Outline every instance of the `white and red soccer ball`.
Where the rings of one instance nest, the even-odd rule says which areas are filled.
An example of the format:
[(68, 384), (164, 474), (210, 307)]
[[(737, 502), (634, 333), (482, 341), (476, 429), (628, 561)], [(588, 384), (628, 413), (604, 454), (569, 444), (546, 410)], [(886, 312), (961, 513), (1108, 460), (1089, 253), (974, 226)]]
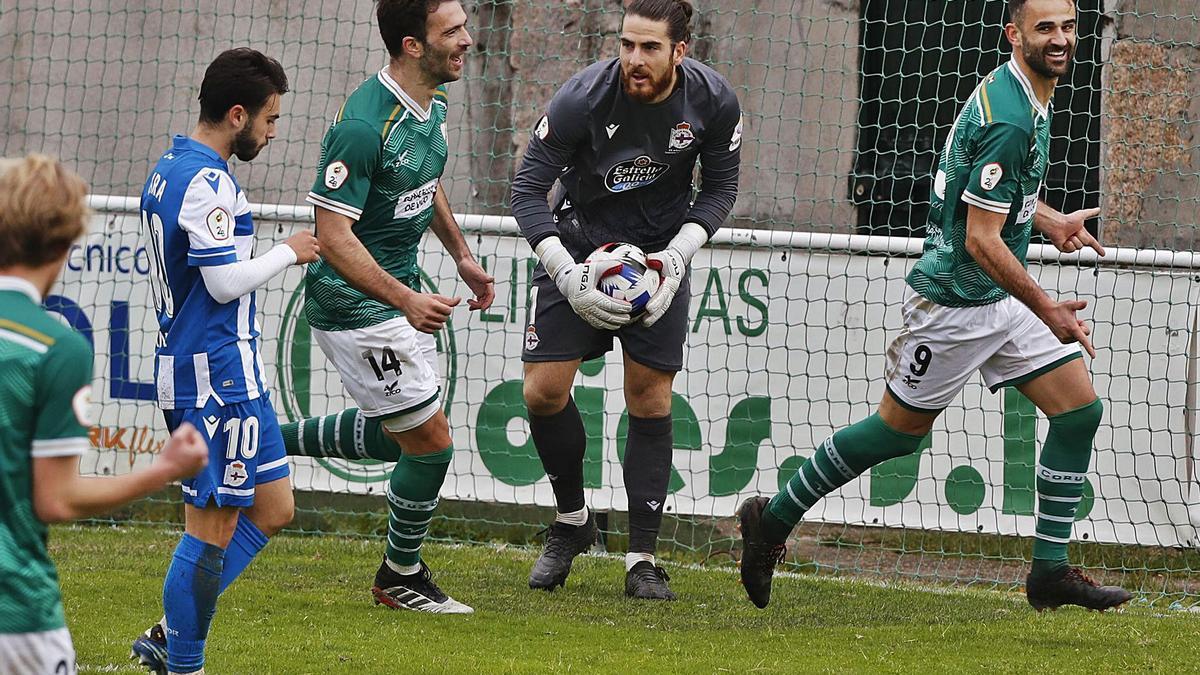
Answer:
[(588, 261), (613, 260), (620, 261), (620, 265), (611, 269), (597, 280), (597, 288), (611, 297), (628, 302), (632, 305), (632, 315), (636, 318), (644, 312), (647, 304), (661, 283), (661, 276), (659, 272), (648, 267), (645, 253), (638, 247), (632, 244), (620, 242), (614, 242), (601, 245), (588, 257)]

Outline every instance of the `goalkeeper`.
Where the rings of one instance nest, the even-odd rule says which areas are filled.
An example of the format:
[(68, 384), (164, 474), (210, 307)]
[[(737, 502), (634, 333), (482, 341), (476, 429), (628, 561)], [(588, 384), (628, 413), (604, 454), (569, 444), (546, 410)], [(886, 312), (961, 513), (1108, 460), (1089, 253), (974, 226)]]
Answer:
[[(530, 573), (529, 587), (550, 590), (565, 583), (575, 556), (594, 543), (597, 527), (585, 504), (583, 487), (584, 427), (570, 391), (580, 362), (610, 351), (614, 335), (623, 343), (624, 391), (630, 422), (623, 469), (631, 525), (625, 591), (629, 597), (674, 600), (665, 571), (655, 564), (654, 554), (671, 469), (672, 439), (671, 401), (673, 376), (681, 370), (690, 292), (687, 272), (690, 259), (728, 217), (737, 196), (741, 138), (740, 106), (731, 85), (716, 71), (687, 57), (692, 7), (682, 0), (635, 0), (627, 5), (621, 32), (619, 57), (595, 63), (570, 78), (554, 96), (536, 127), (512, 186), (512, 208), (520, 229), (542, 262), (535, 271), (522, 358), (525, 364), (524, 394), (532, 437), (553, 489), (558, 510), (543, 551)], [(628, 305), (599, 292), (594, 281), (615, 263), (579, 263), (600, 244), (622, 240), (642, 247), (664, 280), (641, 319), (634, 322)], [(693, 173), (699, 159), (701, 187), (693, 203)], [(557, 179), (559, 185), (548, 208), (547, 196)]]

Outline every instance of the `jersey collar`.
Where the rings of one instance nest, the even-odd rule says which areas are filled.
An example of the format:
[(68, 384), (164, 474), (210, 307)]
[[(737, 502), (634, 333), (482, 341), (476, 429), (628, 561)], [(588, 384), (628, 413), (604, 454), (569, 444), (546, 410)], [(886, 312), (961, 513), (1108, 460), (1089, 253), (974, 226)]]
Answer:
[(23, 278), (14, 276), (0, 275), (0, 291), (13, 291), (22, 293), (27, 296), (34, 302), (38, 304), (42, 303), (42, 297), (40, 291), (30, 282)]
[(219, 162), (221, 167), (228, 167), (227, 163), (216, 150), (205, 144), (197, 141), (185, 135), (178, 134), (173, 137), (172, 150), (179, 151), (190, 151), (199, 153)]
[(378, 74), (377, 78), (384, 87), (388, 89), (401, 104), (405, 106), (412, 115), (421, 122), (427, 121), (431, 115), (433, 103), (431, 99), (430, 106), (426, 109), (422, 109), (402, 88), (389, 74), (386, 66)]
[(1044, 118), (1048, 117), (1048, 110), (1047, 106), (1043, 106), (1034, 93), (1031, 83), (1025, 74), (1016, 63), (1015, 59), (1009, 61), (1007, 65), (1013, 75), (1027, 96), (1034, 108), (1034, 110)]

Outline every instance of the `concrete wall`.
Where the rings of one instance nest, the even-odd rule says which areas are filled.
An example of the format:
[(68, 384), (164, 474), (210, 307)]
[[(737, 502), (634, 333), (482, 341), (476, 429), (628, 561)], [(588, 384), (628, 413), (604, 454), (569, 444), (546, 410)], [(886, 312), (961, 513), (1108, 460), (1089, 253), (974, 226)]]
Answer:
[[(0, 20), (0, 156), (40, 150), (69, 159), (99, 193), (138, 194), (150, 165), (167, 146), (171, 133), (189, 133), (195, 121), (197, 87), (209, 60), (224, 48), (248, 44), (282, 61), (291, 80), (278, 139), (254, 162), (234, 170), (254, 201), (299, 203), (312, 182), (323, 132), (345, 95), (386, 61), (369, 2), (246, 0), (203, 3), (130, 1), (65, 0), (52, 6), (35, 0), (9, 0)], [(698, 0), (696, 53), (713, 61), (738, 88), (746, 114), (743, 192), (735, 213), (741, 224), (847, 230), (853, 218), (844, 187), (852, 156), (857, 90), (857, 11), (851, 3), (822, 0)], [(533, 124), (562, 80), (595, 59), (615, 55), (622, 0), (519, 0), (515, 2), (466, 2), (479, 48), (472, 51), (466, 80), (450, 86), (452, 156), (446, 178), (456, 209), (506, 213), (508, 181)]]
[[(252, 45), (280, 59), (291, 78), (292, 92), (285, 99), (280, 138), (253, 164), (234, 168), (255, 201), (299, 203), (313, 180), (322, 134), (345, 95), (387, 61), (368, 2), (249, 0), (208, 2), (202, 11), (185, 2), (63, 0), (52, 6), (35, 0), (9, 0), (0, 15), (0, 156), (39, 150), (70, 159), (100, 193), (138, 194), (148, 168), (175, 133), (189, 133), (196, 115), (195, 94), (205, 66), (218, 51), (236, 45)], [(845, 193), (856, 136), (858, 0), (697, 0), (695, 54), (714, 64), (737, 87), (745, 113), (742, 192), (734, 213), (737, 225), (851, 231), (855, 213)], [(1105, 240), (1113, 244), (1194, 248), (1200, 209), (1200, 146), (1196, 141), (1200, 107), (1200, 21), (1191, 0), (1107, 0), (1108, 32), (1104, 93), (1102, 174)], [(533, 124), (560, 83), (590, 61), (615, 55), (622, 0), (467, 0), (472, 29), (479, 43), (471, 53), (466, 80), (450, 85), (452, 155), (446, 178), (456, 210), (506, 214), (508, 182)]]
[(1200, 20), (1197, 16), (1197, 3), (1189, 0), (1108, 0), (1105, 8), (1112, 22), (1105, 78), (1103, 125), (1102, 184), (1106, 243), (1127, 246), (1195, 250), (1200, 244), (1197, 227), (1200, 222), (1200, 142)]

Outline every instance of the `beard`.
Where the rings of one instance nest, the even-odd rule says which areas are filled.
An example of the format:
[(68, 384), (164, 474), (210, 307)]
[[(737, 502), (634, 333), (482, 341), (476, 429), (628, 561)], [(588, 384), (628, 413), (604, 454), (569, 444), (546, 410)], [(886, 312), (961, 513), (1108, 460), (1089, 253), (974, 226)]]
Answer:
[(232, 150), (234, 155), (241, 161), (248, 162), (254, 159), (266, 145), (266, 143), (261, 144), (255, 139), (253, 131), (253, 122), (237, 133), (235, 137)]
[(672, 85), (671, 78), (674, 68), (669, 66), (662, 74), (658, 75), (648, 70), (644, 70), (639, 73), (648, 76), (647, 82), (640, 85), (635, 84), (631, 76), (632, 73), (627, 73), (625, 69), (621, 67), (620, 74), (623, 88), (627, 96), (640, 103), (645, 103), (659, 99)]
[(1027, 45), (1023, 45), (1022, 54), (1026, 62), (1032, 70), (1047, 78), (1059, 78), (1066, 75), (1072, 62), (1076, 44), (1068, 42), (1066, 49), (1066, 59), (1061, 66), (1051, 64), (1047, 58), (1047, 54), (1052, 48), (1048, 45), (1040, 49), (1033, 49)]
[(430, 81), (434, 86), (459, 80), (461, 76), (461, 71), (457, 73), (451, 70), (449, 59), (455, 55), (454, 50), (437, 50), (431, 45), (426, 45), (425, 50), (419, 61), (421, 71)]

